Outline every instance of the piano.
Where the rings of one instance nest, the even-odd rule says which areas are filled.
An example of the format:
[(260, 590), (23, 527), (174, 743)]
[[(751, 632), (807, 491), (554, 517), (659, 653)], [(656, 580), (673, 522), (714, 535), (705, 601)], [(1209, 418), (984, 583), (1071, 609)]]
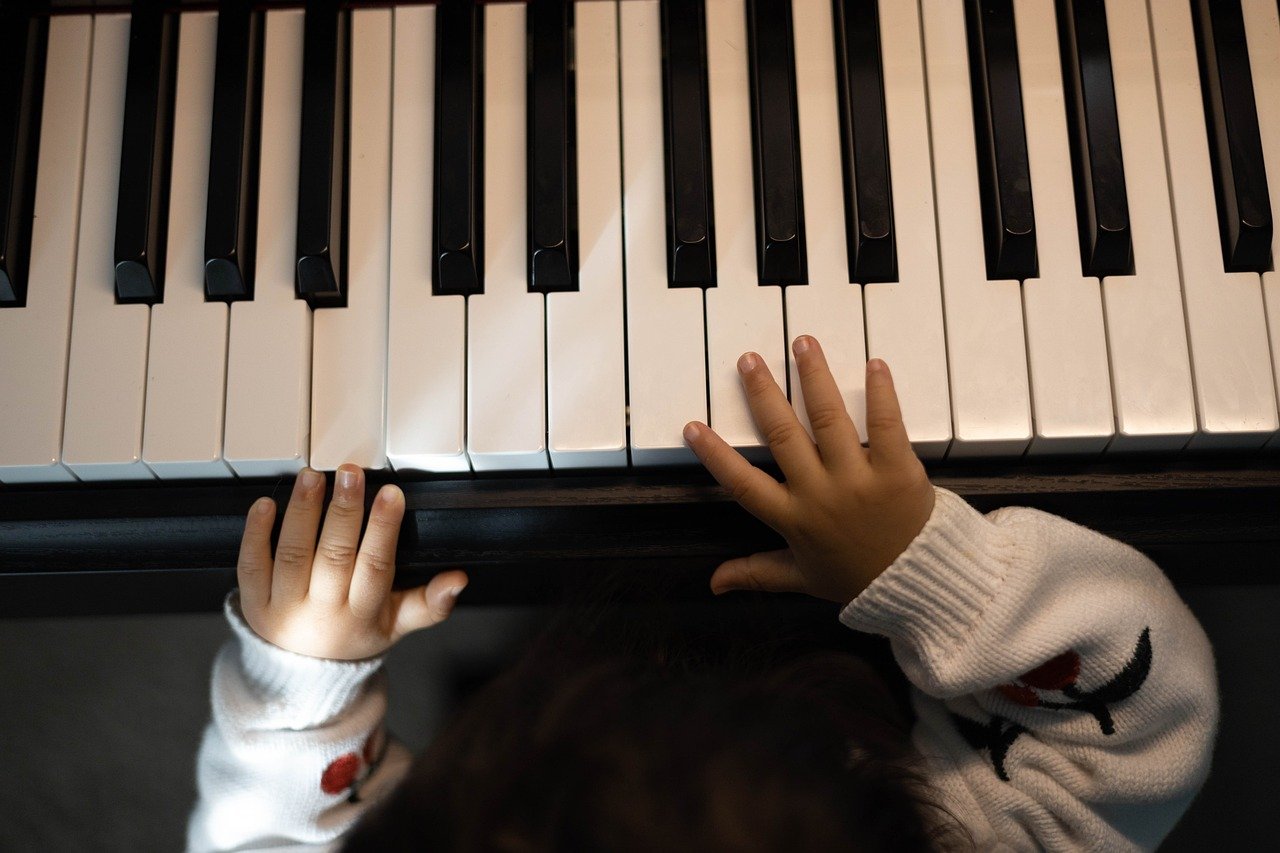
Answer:
[(744, 351), (758, 352), (809, 427), (789, 346), (800, 333), (820, 340), (861, 436), (865, 436), (864, 365), (882, 357), (892, 369), (909, 435), (932, 478), (984, 510), (1015, 503), (1056, 513), (1141, 548), (1180, 583), (1272, 583), (1280, 554), (1280, 281), (1273, 199), (1280, 199), (1280, 17), (1275, 0), (536, 0), (525, 2), (19, 2), (0, 0), (0, 616), (216, 610), (233, 582), (244, 513), (264, 493), (283, 503), (297, 470), (361, 464), (369, 498), (390, 481), (407, 493), (396, 584), (418, 583), (443, 568), (468, 569), (470, 603), (546, 602), (579, 578), (619, 564), (663, 576), (675, 597), (710, 598), (705, 579), (722, 559), (785, 544), (727, 496), (683, 443), (683, 424), (701, 419), (756, 464), (782, 479), (746, 405), (734, 364)]

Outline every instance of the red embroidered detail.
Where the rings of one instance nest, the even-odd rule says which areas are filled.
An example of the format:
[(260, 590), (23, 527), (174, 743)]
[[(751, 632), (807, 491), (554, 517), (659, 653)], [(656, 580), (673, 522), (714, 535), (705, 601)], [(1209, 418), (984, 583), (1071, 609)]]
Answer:
[(341, 793), (349, 788), (355, 780), (360, 766), (360, 758), (354, 753), (347, 753), (334, 760), (323, 772), (320, 785), (323, 792), (331, 795)]
[(1017, 704), (1029, 707), (1037, 707), (1039, 704), (1039, 698), (1033, 690), (1027, 687), (1021, 685), (1007, 684), (998, 685), (997, 689), (1009, 700)]
[(1019, 680), (1029, 686), (1047, 690), (1062, 690), (1066, 687), (1075, 683), (1080, 671), (1081, 665), (1079, 655), (1071, 649), (1021, 676)]
[(1038, 688), (1044, 690), (1063, 690), (1075, 684), (1080, 670), (1080, 659), (1078, 654), (1072, 650), (1068, 651), (1024, 674), (1018, 679), (1018, 683), (998, 685), (999, 692), (1012, 702), (1027, 707), (1037, 707), (1042, 704), (1038, 694), (1031, 688)]
[[(1152, 668), (1154, 655), (1150, 626), (1146, 626), (1139, 637), (1130, 660), (1108, 680), (1087, 692), (1080, 689), (1076, 682), (1080, 667), (1079, 656), (1073, 651), (1068, 651), (1017, 679), (1019, 683), (998, 685), (997, 690), (1011, 702), (1039, 709), (1087, 712), (1095, 718), (1103, 735), (1112, 737), (1118, 729), (1110, 708), (1131, 697), (1143, 686)], [(1010, 781), (1004, 762), (1011, 747), (1020, 735), (1031, 730), (995, 714), (985, 723), (950, 712), (950, 716), (959, 733), (973, 748), (989, 750), (995, 772), (1002, 781)], [(1061, 691), (1066, 701), (1057, 701), (1040, 695), (1033, 688)]]

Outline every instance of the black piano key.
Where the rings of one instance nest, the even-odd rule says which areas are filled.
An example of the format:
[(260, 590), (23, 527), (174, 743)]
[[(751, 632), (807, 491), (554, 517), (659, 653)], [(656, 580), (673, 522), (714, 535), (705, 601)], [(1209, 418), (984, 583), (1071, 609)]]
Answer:
[(864, 283), (897, 281), (895, 238), (877, 0), (834, 0), (837, 71), (845, 184), (846, 225), (850, 281)]
[(217, 42), (205, 241), (205, 291), (207, 299), (229, 301), (253, 298), (253, 273), (256, 221), (264, 28), (262, 12), (253, 12), (250, 0), (225, 0), (219, 5)]
[(670, 286), (715, 287), (714, 219), (712, 205), (712, 183), (706, 60), (705, 10), (701, 2), (682, 0), (661, 0), (661, 35), (663, 50), (663, 95), (666, 166), (665, 174), (668, 242), (668, 276)]
[(542, 293), (577, 290), (576, 211), (575, 112), (573, 65), (573, 0), (530, 0), (527, 14), (528, 50), (527, 117), (529, 155), (528, 168), (529, 290)]
[(121, 152), (115, 243), (115, 283), (117, 302), (154, 304), (163, 301), (163, 280), (168, 224), (168, 202), (173, 123), (173, 109), (180, 21), (178, 13), (166, 12), (160, 2), (136, 2), (131, 18)]
[(748, 0), (747, 17), (749, 75), (750, 79), (758, 266), (759, 285), (787, 285), (808, 283), (800, 171), (795, 69), (791, 22), (792, 8), (790, 0)]
[(1034, 216), (1020, 84), (1012, 0), (967, 0), (965, 7), (981, 201), (983, 214), (988, 280), (1034, 278), (1037, 274), (1037, 263)]
[(48, 18), (0, 9), (0, 307), (18, 307), (26, 304), (30, 257), (48, 34)]
[(1240, 0), (1192, 0), (1192, 18), (1194, 24), (1225, 270), (1265, 272), (1271, 268), (1272, 217)]
[(1132, 245), (1122, 153), (1109, 48), (1105, 0), (1057, 0), (1058, 29), (1080, 241), (1083, 273), (1091, 277), (1132, 274)]
[(305, 12), (297, 245), (296, 294), (314, 308), (346, 306), (347, 302), (344, 261), (346, 254), (347, 222), (346, 191), (347, 168), (346, 129), (349, 82), (349, 13), (339, 9), (337, 0), (320, 0), (309, 5)]
[(471, 0), (441, 0), (437, 6), (433, 244), (433, 294), (471, 295), (483, 293), (482, 225), (483, 221), (483, 7)]

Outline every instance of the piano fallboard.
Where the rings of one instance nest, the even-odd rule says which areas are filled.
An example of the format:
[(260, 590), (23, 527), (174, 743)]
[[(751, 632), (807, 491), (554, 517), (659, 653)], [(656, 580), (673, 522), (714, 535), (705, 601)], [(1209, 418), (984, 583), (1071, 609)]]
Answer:
[[(405, 492), (407, 506), (397, 553), (397, 587), (422, 583), (438, 571), (461, 567), (471, 577), (463, 605), (542, 604), (554, 602), (577, 580), (616, 566), (660, 575), (674, 599), (712, 600), (706, 580), (723, 559), (786, 546), (784, 539), (735, 503), (704, 469), (672, 468), (638, 472), (539, 477), (491, 474), (465, 480), (367, 471), (367, 503), (385, 482), (397, 482)], [(283, 504), (290, 494), (292, 479), (15, 486), (0, 486), (0, 617), (216, 611), (235, 582), (235, 567), (244, 516), (253, 501), (267, 494)], [(1280, 582), (1280, 457), (1207, 456), (1196, 458), (1097, 463), (1073, 462), (927, 466), (933, 483), (956, 492), (984, 512), (1012, 504), (1054, 513), (1136, 547), (1158, 563), (1176, 584), (1250, 584)], [(781, 481), (776, 465), (759, 466)], [(276, 535), (284, 515), (277, 512)]]

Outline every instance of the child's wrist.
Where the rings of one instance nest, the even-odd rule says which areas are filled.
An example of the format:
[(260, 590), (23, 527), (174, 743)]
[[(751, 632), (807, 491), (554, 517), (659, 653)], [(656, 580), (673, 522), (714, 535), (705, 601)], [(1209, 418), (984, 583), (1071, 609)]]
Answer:
[[(241, 679), (269, 718), (264, 724), (276, 727), (307, 728), (322, 724), (346, 707), (364, 688), (365, 683), (382, 667), (383, 656), (357, 661), (332, 660), (301, 655), (275, 645), (256, 634), (244, 619), (237, 590), (231, 593), (224, 604), (224, 613), (237, 641), (230, 651)], [(224, 666), (232, 660), (220, 658), (219, 666)]]

